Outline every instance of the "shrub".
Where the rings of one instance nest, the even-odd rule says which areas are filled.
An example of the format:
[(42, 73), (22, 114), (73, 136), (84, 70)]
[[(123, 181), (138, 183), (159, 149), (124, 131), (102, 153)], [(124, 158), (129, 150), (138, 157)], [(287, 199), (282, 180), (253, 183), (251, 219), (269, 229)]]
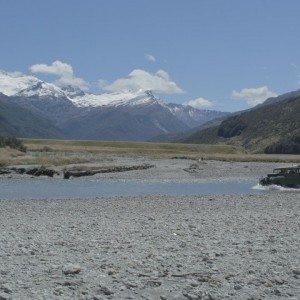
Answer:
[(289, 139), (287, 138), (280, 141), (271, 145), (267, 146), (265, 149), (265, 153), (268, 154), (300, 154), (300, 136), (296, 136)]
[(235, 117), (231, 118), (222, 122), (218, 130), (218, 136), (220, 137), (229, 138), (240, 135), (241, 134), (243, 130), (247, 128), (247, 124), (242, 120), (238, 117)]
[(10, 136), (4, 137), (5, 136), (0, 136), (0, 148), (9, 147), (13, 149), (16, 149), (22, 152), (26, 152), (26, 148), (22, 141), (17, 139), (18, 138)]
[(53, 152), (53, 149), (52, 148), (48, 146), (44, 146), (41, 150), (41, 152)]

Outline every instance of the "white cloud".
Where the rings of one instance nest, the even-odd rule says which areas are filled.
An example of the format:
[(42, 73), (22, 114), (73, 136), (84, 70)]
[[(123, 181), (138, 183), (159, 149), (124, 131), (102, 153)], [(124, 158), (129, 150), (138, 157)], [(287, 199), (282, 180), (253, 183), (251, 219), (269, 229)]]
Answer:
[(156, 60), (156, 59), (153, 55), (149, 54), (145, 54), (145, 58), (149, 61), (151, 62), (155, 62)]
[(170, 76), (169, 75), (166, 71), (162, 70), (158, 70), (156, 73), (156, 75), (168, 81), (170, 80)]
[(271, 97), (275, 97), (278, 95), (277, 94), (269, 90), (267, 86), (261, 86), (263, 87), (253, 88), (246, 88), (239, 91), (233, 90), (232, 95), (234, 99), (238, 99), (246, 101), (250, 106), (254, 106), (263, 102), (267, 99)]
[(200, 97), (201, 98), (196, 98), (196, 99), (185, 102), (184, 105), (188, 105), (196, 108), (205, 108), (213, 106), (213, 102), (210, 100)]
[(110, 84), (105, 82), (104, 80), (100, 80), (99, 82), (102, 89), (109, 92), (116, 92), (132, 90), (135, 91), (144, 90), (142, 91), (150, 90), (154, 92), (168, 94), (183, 93), (183, 91), (175, 82), (171, 80), (169, 75), (166, 71), (160, 70), (153, 74), (140, 69), (135, 69), (125, 78), (121, 78), (117, 80)]
[(36, 73), (51, 74), (56, 75), (60, 78), (54, 82), (60, 86), (65, 86), (70, 85), (74, 87), (77, 87), (83, 90), (87, 90), (89, 86), (88, 82), (81, 78), (75, 77), (74, 73), (73, 68), (70, 64), (64, 63), (60, 61), (54, 61), (51, 65), (41, 64), (37, 64), (33, 65), (29, 68), (32, 73)]
[(71, 65), (64, 63), (60, 61), (54, 61), (51, 65), (41, 64), (36, 64), (31, 66), (30, 68), (31, 72), (36, 73), (44, 73), (53, 74), (61, 76), (73, 76), (73, 69)]

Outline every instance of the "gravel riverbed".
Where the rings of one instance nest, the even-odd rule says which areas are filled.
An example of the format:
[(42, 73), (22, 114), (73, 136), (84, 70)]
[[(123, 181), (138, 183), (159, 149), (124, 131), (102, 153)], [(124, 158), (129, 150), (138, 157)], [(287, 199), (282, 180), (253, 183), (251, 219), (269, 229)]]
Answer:
[(0, 201), (0, 299), (171, 299), (189, 300), (194, 299), (300, 299), (299, 283), (300, 277), (299, 254), (300, 239), (299, 234), (300, 193), (275, 191), (271, 193), (256, 195), (237, 195), (185, 197), (158, 196), (102, 198), (90, 200), (58, 200)]
[[(291, 166), (291, 164), (283, 163), (255, 162), (233, 162), (206, 160), (202, 161), (187, 159), (155, 159), (143, 156), (131, 157), (123, 157), (111, 156), (108, 158), (103, 158), (101, 162), (87, 163), (83, 166), (92, 168), (103, 167), (129, 167), (146, 164), (155, 166), (146, 170), (137, 170), (126, 172), (100, 173), (89, 178), (98, 179), (127, 180), (137, 180), (149, 182), (173, 181), (180, 182), (195, 182), (228, 181), (246, 181), (255, 178), (256, 180), (270, 172), (277, 167)], [(20, 179), (33, 177), (29, 175), (19, 174), (11, 174), (7, 175), (0, 175), (0, 178), (11, 178)], [(60, 176), (53, 176), (63, 178), (62, 173), (65, 168), (77, 166), (82, 166), (82, 164), (53, 167), (49, 167), (60, 173)], [(39, 166), (27, 166), (14, 166), (27, 168), (32, 167), (41, 167)]]

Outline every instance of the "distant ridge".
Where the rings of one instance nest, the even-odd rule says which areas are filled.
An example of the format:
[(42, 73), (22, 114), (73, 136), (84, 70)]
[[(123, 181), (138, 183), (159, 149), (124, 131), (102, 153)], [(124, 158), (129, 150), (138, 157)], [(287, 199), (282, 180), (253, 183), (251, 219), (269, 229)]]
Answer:
[(300, 93), (297, 91), (274, 98), (267, 99), (263, 104), (251, 109), (227, 118), (217, 125), (197, 131), (179, 141), (186, 143), (222, 143), (240, 145), (252, 152), (300, 154)]

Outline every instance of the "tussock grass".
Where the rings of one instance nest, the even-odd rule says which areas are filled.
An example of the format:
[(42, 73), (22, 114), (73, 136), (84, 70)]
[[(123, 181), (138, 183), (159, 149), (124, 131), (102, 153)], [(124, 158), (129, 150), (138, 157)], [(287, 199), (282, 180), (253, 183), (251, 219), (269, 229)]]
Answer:
[(92, 161), (90, 159), (79, 156), (73, 156), (63, 155), (57, 154), (59, 155), (51, 156), (40, 156), (36, 157), (34, 156), (30, 157), (26, 157), (22, 159), (15, 160), (11, 163), (18, 165), (31, 165), (52, 166), (60, 166), (72, 164), (87, 163)]
[(151, 155), (157, 156), (162, 155), (174, 154), (183, 155), (189, 155), (205, 153), (220, 153), (227, 154), (244, 153), (245, 151), (241, 148), (229, 145), (213, 145), (187, 144), (165, 143), (132, 142), (126, 142), (94, 141), (81, 141), (59, 140), (35, 140), (23, 139), (24, 143), (30, 151), (41, 151), (44, 147), (48, 147), (55, 151), (84, 152), (110, 154), (124, 154), (128, 155), (132, 154)]
[(160, 143), (134, 142), (85, 141), (55, 140), (46, 140), (22, 139), (28, 150), (27, 154), (19, 152), (13, 152), (6, 150), (6, 154), (0, 152), (0, 165), (30, 165), (28, 164), (49, 166), (52, 165), (58, 166), (94, 162), (98, 162), (104, 158), (107, 160), (110, 156), (127, 157), (145, 156), (157, 159), (163, 158), (184, 157), (194, 159), (198, 159), (202, 157), (207, 160), (234, 161), (248, 162), (252, 161), (261, 162), (287, 162), (300, 163), (300, 155), (247, 154), (244, 149), (231, 145), (190, 144)]
[(25, 153), (18, 150), (9, 148), (10, 147), (6, 147), (4, 148), (0, 148), (0, 167), (4, 167), (10, 164), (12, 161), (20, 159), (24, 157), (25, 155)]
[(92, 158), (87, 156), (79, 155), (72, 153), (71, 154), (58, 152), (52, 153), (41, 152), (33, 153), (28, 152), (27, 154), (13, 149), (8, 148), (0, 149), (0, 167), (4, 167), (10, 165), (32, 165), (55, 166), (60, 166), (64, 165), (82, 163), (86, 163), (92, 161)]

